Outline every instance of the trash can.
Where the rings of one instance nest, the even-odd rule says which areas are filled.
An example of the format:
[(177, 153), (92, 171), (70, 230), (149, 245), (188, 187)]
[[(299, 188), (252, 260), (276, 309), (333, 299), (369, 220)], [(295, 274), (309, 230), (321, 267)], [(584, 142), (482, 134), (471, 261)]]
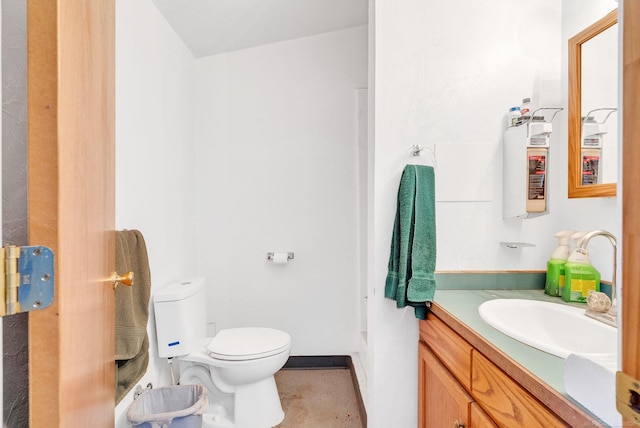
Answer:
[(127, 419), (131, 427), (142, 428), (202, 428), (202, 415), (208, 407), (208, 398), (205, 386), (198, 384), (180, 385), (147, 390), (132, 402), (127, 411)]

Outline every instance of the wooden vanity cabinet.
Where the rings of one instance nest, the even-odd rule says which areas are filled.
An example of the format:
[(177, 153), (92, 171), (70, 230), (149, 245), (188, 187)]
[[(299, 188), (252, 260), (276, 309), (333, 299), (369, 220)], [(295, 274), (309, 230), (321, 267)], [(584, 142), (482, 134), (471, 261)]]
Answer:
[(473, 399), (464, 388), (422, 341), (419, 345), (419, 387), (418, 400), (420, 409), (418, 427), (423, 428), (435, 427), (476, 428), (497, 428), (491, 419)]
[(474, 401), (471, 397), (452, 375), (440, 362), (427, 347), (424, 343), (419, 343), (419, 390), (418, 399), (420, 411), (418, 424), (419, 428), (440, 427), (468, 427), (470, 423), (470, 404)]
[(479, 404), (502, 426), (545, 427), (563, 427), (568, 426), (559, 419), (523, 388), (479, 352), (474, 351), (472, 358), (472, 394)]
[(570, 425), (558, 417), (515, 381), (436, 316), (429, 312), (427, 319), (420, 322), (419, 367), (419, 428), (457, 427), (474, 428), (501, 427), (520, 427), (533, 428), (566, 427)]
[(419, 364), (419, 428), (443, 427), (476, 428), (493, 428), (497, 427), (490, 418), (472, 397), (469, 392), (471, 388), (471, 361), (473, 348), (463, 339), (436, 317), (429, 313), (428, 319), (420, 323)]
[(499, 428), (494, 422), (480, 406), (478, 403), (474, 402), (471, 405), (470, 415), (471, 419), (471, 427), (476, 428)]

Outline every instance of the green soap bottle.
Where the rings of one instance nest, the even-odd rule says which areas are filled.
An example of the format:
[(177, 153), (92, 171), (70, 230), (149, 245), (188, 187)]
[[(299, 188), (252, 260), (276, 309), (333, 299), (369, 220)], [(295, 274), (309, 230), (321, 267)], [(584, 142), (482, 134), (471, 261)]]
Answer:
[(561, 296), (561, 291), (564, 287), (566, 281), (565, 268), (566, 260), (554, 259), (550, 259), (547, 263), (547, 270), (545, 286), (545, 293), (551, 296)]
[(561, 296), (561, 291), (564, 287), (565, 281), (565, 265), (570, 254), (569, 247), (569, 243), (571, 238), (576, 232), (572, 230), (564, 230), (556, 233), (554, 236), (559, 239), (558, 247), (555, 249), (547, 263), (547, 271), (545, 285), (545, 293), (552, 296)]
[(565, 286), (562, 293), (562, 300), (569, 302), (581, 302), (586, 303), (587, 297), (591, 290), (600, 291), (600, 273), (591, 264), (587, 253), (574, 250), (565, 265)]

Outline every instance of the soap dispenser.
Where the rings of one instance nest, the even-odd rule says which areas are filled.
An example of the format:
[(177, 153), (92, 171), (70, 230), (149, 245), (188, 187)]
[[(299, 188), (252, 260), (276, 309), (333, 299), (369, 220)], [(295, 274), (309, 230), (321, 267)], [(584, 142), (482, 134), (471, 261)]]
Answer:
[(564, 230), (557, 232), (554, 236), (559, 239), (558, 246), (553, 252), (547, 263), (547, 270), (545, 286), (545, 293), (552, 296), (561, 296), (561, 291), (564, 287), (565, 283), (565, 265), (570, 254), (570, 250), (569, 246), (571, 238), (577, 231), (571, 230)]
[(578, 232), (571, 236), (576, 243), (575, 248), (569, 257), (565, 266), (565, 285), (561, 294), (563, 300), (569, 302), (581, 302), (586, 303), (590, 290), (600, 291), (600, 273), (592, 266), (586, 249), (579, 250), (577, 244), (585, 234), (585, 232)]

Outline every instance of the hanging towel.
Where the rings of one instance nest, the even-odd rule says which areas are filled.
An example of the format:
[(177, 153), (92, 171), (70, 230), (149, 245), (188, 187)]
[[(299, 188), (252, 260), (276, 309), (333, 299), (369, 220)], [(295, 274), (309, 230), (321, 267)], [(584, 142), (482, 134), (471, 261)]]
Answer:
[(151, 284), (149, 263), (145, 241), (140, 231), (136, 230), (116, 231), (116, 271), (121, 274), (131, 271), (134, 273), (134, 282), (132, 286), (119, 285), (115, 291), (115, 349), (116, 371), (116, 403), (118, 403), (145, 373), (149, 362), (149, 344), (147, 332), (148, 314)]
[(387, 277), (385, 285), (385, 297), (396, 300), (398, 307), (413, 306), (417, 318), (426, 319), (427, 310), (434, 296), (435, 290), (436, 235), (435, 222), (435, 181), (433, 167), (421, 165), (407, 165), (403, 172), (399, 188)]

